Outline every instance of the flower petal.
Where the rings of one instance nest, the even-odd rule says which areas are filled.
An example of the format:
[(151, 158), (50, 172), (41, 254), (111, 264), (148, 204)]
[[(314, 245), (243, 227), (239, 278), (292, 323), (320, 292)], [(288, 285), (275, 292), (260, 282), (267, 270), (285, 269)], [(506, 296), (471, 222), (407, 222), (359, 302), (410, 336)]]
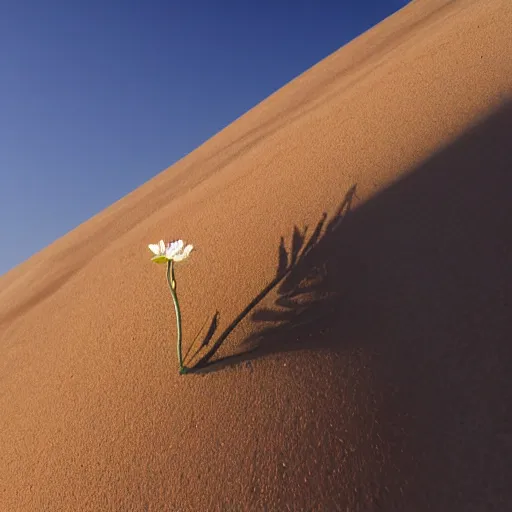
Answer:
[(174, 241), (174, 242), (169, 243), (165, 252), (167, 258), (170, 259), (174, 259), (175, 255), (182, 251), (183, 244), (183, 240)]
[(166, 250), (166, 248), (165, 244), (163, 240), (160, 240), (159, 245), (159, 254), (165, 254)]
[(188, 257), (193, 249), (193, 245), (188, 244), (183, 250), (182, 250), (173, 257), (174, 261), (179, 262), (177, 261), (182, 261)]
[(151, 251), (156, 255), (160, 254), (160, 249), (159, 244), (149, 244), (148, 246)]

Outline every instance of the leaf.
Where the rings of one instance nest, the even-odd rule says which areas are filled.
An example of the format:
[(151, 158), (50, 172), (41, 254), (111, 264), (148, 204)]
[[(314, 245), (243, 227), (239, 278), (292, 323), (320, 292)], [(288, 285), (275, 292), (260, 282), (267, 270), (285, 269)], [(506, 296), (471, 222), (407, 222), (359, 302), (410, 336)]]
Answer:
[(162, 255), (158, 255), (151, 258), (151, 262), (152, 261), (159, 264), (166, 263), (167, 261), (167, 260), (166, 256)]

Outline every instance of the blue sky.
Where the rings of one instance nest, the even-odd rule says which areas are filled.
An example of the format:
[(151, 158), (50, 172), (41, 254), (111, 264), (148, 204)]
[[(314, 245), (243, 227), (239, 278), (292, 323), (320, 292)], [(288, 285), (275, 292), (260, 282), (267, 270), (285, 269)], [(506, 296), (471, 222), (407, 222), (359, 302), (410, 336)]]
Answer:
[(286, 83), (405, 4), (407, 0), (315, 0), (205, 1), (60, 0), (1, 0), (0, 13), (0, 275), (16, 265), (165, 169)]

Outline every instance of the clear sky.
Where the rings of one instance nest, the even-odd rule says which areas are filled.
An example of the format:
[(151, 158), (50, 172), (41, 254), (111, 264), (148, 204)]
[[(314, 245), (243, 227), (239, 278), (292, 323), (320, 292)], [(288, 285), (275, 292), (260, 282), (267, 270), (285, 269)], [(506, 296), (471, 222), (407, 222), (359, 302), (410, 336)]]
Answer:
[(35, 253), (174, 163), (283, 85), (367, 29), (406, 4), (408, 0), (255, 0), (173, 0), (0, 0), (0, 275)]

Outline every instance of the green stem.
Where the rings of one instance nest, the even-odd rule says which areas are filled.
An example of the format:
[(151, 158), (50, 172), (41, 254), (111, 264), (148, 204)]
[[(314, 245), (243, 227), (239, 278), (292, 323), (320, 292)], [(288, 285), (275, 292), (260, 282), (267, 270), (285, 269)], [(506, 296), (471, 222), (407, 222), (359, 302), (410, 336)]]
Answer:
[(187, 369), (183, 367), (182, 352), (181, 346), (182, 344), (181, 317), (180, 309), (176, 291), (176, 282), (174, 276), (174, 271), (173, 260), (169, 260), (167, 266), (167, 280), (174, 304), (176, 317), (177, 327), (177, 353), (178, 357), (179, 367), (180, 374), (186, 373)]

